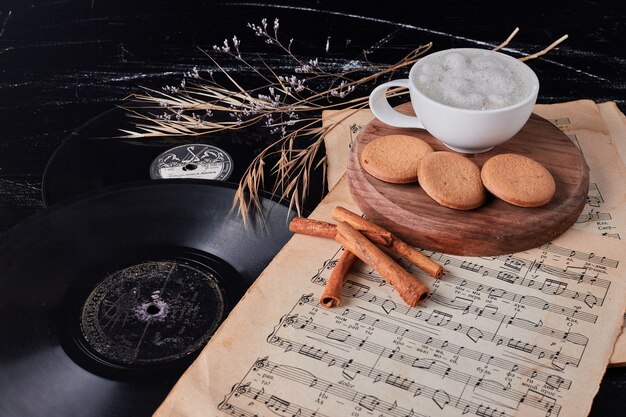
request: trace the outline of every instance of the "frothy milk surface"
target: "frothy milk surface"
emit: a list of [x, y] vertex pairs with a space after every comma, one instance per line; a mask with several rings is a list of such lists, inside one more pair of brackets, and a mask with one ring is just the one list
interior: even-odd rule
[[529, 95], [532, 87], [531, 80], [515, 67], [516, 62], [510, 62], [488, 51], [475, 50], [469, 51], [450, 50], [452, 51], [430, 58], [422, 64], [418, 65], [414, 80], [417, 88], [426, 96], [441, 103], [458, 108], [480, 110], [488, 110], [508, 107], [521, 101]]

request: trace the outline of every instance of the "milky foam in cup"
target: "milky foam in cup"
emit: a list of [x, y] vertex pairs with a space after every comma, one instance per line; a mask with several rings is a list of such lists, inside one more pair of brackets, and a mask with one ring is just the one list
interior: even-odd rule
[[[378, 119], [392, 126], [410, 128], [424, 128], [454, 151], [465, 153], [479, 153], [487, 151], [513, 137], [528, 120], [537, 98], [539, 83], [535, 74], [527, 65], [508, 55], [487, 50], [471, 48], [460, 48], [441, 51], [422, 58], [411, 68], [409, 79], [391, 81], [376, 88], [370, 96], [370, 108]], [[392, 87], [406, 87], [410, 90], [411, 102], [417, 117], [404, 115], [391, 108], [386, 98], [386, 90]]]

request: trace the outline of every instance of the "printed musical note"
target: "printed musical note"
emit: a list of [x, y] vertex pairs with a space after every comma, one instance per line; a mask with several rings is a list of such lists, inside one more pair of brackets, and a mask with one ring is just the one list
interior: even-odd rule
[[350, 380], [354, 380], [357, 375], [361, 373], [360, 369], [358, 369], [352, 368], [352, 365], [353, 359], [350, 359], [342, 365], [342, 374], [346, 379]]
[[[551, 244], [543, 248], [516, 254], [478, 258], [466, 258], [443, 254], [427, 254], [446, 266], [446, 276], [432, 284], [430, 298], [415, 308], [405, 306], [394, 291], [379, 287], [385, 282], [377, 272], [359, 261], [342, 289], [345, 305], [322, 310], [316, 296], [305, 294], [278, 315], [281, 319], [266, 334], [267, 343], [259, 359], [224, 398], [230, 414], [249, 417], [270, 412], [283, 417], [350, 415], [354, 411], [376, 415], [419, 417], [416, 406], [420, 405], [422, 415], [432, 415], [441, 410], [446, 414], [471, 414], [484, 417], [511, 417], [515, 415], [567, 415], [565, 398], [581, 390], [570, 369], [584, 366], [587, 357], [595, 354], [588, 332], [602, 326], [603, 300], [613, 291], [610, 258], [597, 248], [592, 252]], [[322, 289], [331, 271], [323, 268], [315, 279], [306, 282]], [[335, 258], [323, 263], [327, 266], [334, 264]]]
[[504, 415], [504, 411], [499, 411], [495, 408], [493, 408], [490, 406], [485, 406], [481, 404], [477, 409], [475, 414], [481, 417], [496, 417]]
[[526, 266], [526, 262], [520, 259], [509, 256], [504, 262], [504, 266], [507, 268], [514, 270], [519, 273], [519, 271], [520, 273], [522, 268]]
[[342, 342], [345, 342], [351, 335], [349, 332], [343, 329], [331, 329], [328, 333], [326, 337], [329, 339]]
[[379, 399], [377, 397], [370, 395], [365, 395], [359, 400], [358, 404], [364, 408], [370, 411], [373, 411], [380, 403]]
[[265, 402], [265, 404], [269, 410], [270, 409], [273, 411], [283, 412], [287, 410], [290, 405], [290, 402], [277, 397], [273, 395]]
[[434, 310], [430, 315], [425, 321], [436, 326], [445, 326], [449, 323], [452, 318], [452, 314], [448, 313], [438, 310]]
[[497, 276], [495, 277], [498, 279], [512, 284], [516, 283], [516, 282], [519, 278], [518, 276], [510, 273], [504, 272], [498, 272]]
[[567, 283], [565, 283], [548, 278], [544, 280], [544, 285], [540, 288], [543, 292], [548, 294], [559, 295], [563, 293], [567, 287]]
[[431, 359], [416, 358], [412, 363], [412, 367], [414, 367], [424, 369], [429, 369], [437, 362]]
[[563, 384], [564, 380], [563, 378], [557, 375], [551, 375], [547, 378], [546, 383], [546, 385], [558, 390], [561, 386]]
[[512, 339], [507, 342], [508, 347], [528, 353], [532, 353], [534, 349], [537, 346], [533, 345], [530, 345], [530, 343], [521, 341], [519, 340], [516, 341]]
[[468, 270], [472, 272], [479, 272], [483, 267], [484, 266], [475, 263], [464, 261], [461, 262], [460, 268]]
[[596, 305], [598, 304], [598, 299], [592, 294], [586, 294], [584, 300], [585, 304], [590, 308], [592, 308]]
[[452, 308], [456, 310], [463, 310], [463, 314], [467, 314], [474, 301], [474, 300], [469, 299], [464, 297], [460, 297], [458, 296], [453, 299], [447, 304], [450, 308]]
[[404, 390], [409, 390], [411, 386], [414, 382], [410, 380], [409, 379], [398, 376], [394, 376], [393, 374], [389, 374], [385, 380], [385, 383]]
[[432, 399], [439, 408], [443, 410], [446, 405], [450, 403], [451, 399], [450, 400], [450, 396], [446, 391], [438, 389], [433, 393]]
[[478, 310], [478, 317], [480, 317], [484, 314], [488, 316], [489, 315], [493, 315], [497, 314], [498, 310], [498, 306], [490, 305], [488, 305], [483, 308]]
[[318, 349], [304, 345], [298, 351], [299, 354], [312, 358], [316, 360], [320, 360], [328, 353], [326, 352], [325, 352], [320, 349]]
[[466, 334], [470, 340], [471, 340], [475, 343], [484, 336], [483, 332], [479, 329], [474, 327], [469, 327], [466, 333]]
[[397, 308], [397, 306], [395, 302], [391, 300], [385, 300], [381, 306], [381, 307], [386, 314], [389, 314]]
[[370, 287], [366, 285], [361, 284], [351, 280], [346, 280], [343, 288], [347, 291], [350, 297], [359, 298], [365, 295], [370, 292]]
[[507, 291], [497, 288], [491, 288], [489, 292], [489, 295], [493, 297], [500, 298], [502, 298], [506, 293], [507, 295]]

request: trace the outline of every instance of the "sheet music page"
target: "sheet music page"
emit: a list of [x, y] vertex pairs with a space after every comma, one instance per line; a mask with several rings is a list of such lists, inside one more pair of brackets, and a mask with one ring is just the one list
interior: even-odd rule
[[[573, 227], [610, 238], [620, 238], [620, 230], [624, 234], [626, 227], [626, 187], [624, 163], [626, 159], [626, 118], [613, 102], [602, 103], [597, 105], [591, 100], [581, 100], [572, 102], [546, 105], [536, 105], [535, 112], [539, 115], [550, 120], [570, 137], [580, 148], [590, 168], [590, 185], [587, 202], [577, 222]], [[330, 185], [346, 171], [349, 146], [363, 128], [374, 117], [370, 110], [361, 110], [328, 134], [325, 144], [329, 161], [327, 176]], [[615, 350], [610, 362], [614, 365], [626, 365], [626, 331], [615, 344]], [[336, 111], [325, 111], [324, 116], [331, 124], [336, 118]], [[626, 319], [623, 328], [626, 329]]]
[[[535, 105], [534, 113], [549, 120], [565, 133], [581, 150], [590, 169], [590, 182], [587, 202], [578, 220], [573, 227], [603, 236], [619, 239], [626, 235], [626, 167], [616, 147], [621, 146], [626, 153], [626, 129], [623, 116], [615, 106], [608, 103], [604, 104], [608, 115], [611, 108], [615, 122], [609, 130], [596, 104], [588, 99], [571, 102], [547, 105]], [[327, 135], [325, 142], [329, 163], [327, 173], [330, 189], [334, 181], [342, 176], [347, 166], [347, 157], [351, 141], [355, 139], [363, 128], [374, 117], [370, 110], [361, 110]], [[328, 123], [332, 123], [336, 117], [337, 111], [324, 111], [324, 117]], [[622, 116], [621, 120], [614, 112]]]
[[[589, 410], [621, 326], [626, 299], [624, 280], [624, 242], [573, 230], [553, 242], [536, 249], [507, 256], [476, 258], [423, 252], [445, 265], [445, 276], [438, 281], [410, 269], [432, 289], [430, 298], [417, 308], [408, 308], [390, 286], [364, 264], [356, 264], [344, 285], [342, 307], [325, 309], [317, 303], [325, 281], [342, 249], [335, 241], [309, 236], [295, 236], [276, 257], [230, 315], [155, 415], [160, 416], [195, 416], [218, 415], [257, 416], [426, 416], [475, 415], [483, 417], [528, 416], [585, 416]], [[340, 181], [311, 216], [329, 222], [331, 210], [338, 204], [357, 212], [345, 180]]]
[[[617, 148], [623, 161], [626, 161], [626, 117], [619, 109], [614, 102], [598, 103], [597, 107], [607, 127], [611, 137]], [[626, 366], [626, 316], [625, 314], [625, 320], [622, 332], [615, 345], [613, 353], [610, 360], [610, 364], [616, 366]]]
[[582, 100], [554, 105], [537, 105], [534, 112], [549, 120], [563, 131], [580, 148], [589, 167], [590, 181], [587, 203], [574, 227], [575, 228], [611, 238], [622, 239], [626, 237], [626, 171], [626, 167], [617, 149], [616, 144], [620, 140], [609, 135], [609, 131], [595, 103], [589, 100]]

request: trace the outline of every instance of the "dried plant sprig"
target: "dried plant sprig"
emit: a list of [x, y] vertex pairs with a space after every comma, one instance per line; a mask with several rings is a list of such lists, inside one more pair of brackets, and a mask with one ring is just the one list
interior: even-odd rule
[[506, 40], [496, 47], [492, 49], [494, 50], [492, 51], [497, 51], [507, 46], [510, 42], [515, 36], [519, 31], [519, 27], [516, 27]]
[[[233, 203], [245, 223], [250, 213], [261, 209], [260, 192], [264, 189], [267, 171], [275, 180], [272, 193], [289, 201], [289, 205], [300, 214], [308, 194], [313, 170], [319, 168], [326, 169], [325, 157], [316, 158], [326, 135], [355, 112], [368, 106], [368, 95], [351, 97], [357, 89], [383, 78], [392, 77], [398, 71], [414, 64], [432, 47], [432, 43], [419, 46], [395, 63], [381, 65], [370, 62], [365, 52], [362, 61], [354, 60], [338, 69], [315, 58], [311, 59], [300, 58], [292, 52], [293, 38], [286, 45], [278, 38], [279, 20], [275, 18], [270, 28], [267, 19], [262, 19], [260, 24], [248, 23], [247, 27], [267, 44], [278, 48], [291, 62], [291, 71], [285, 73], [271, 67], [258, 55], [253, 57], [263, 65], [253, 65], [240, 50], [241, 41], [236, 35], [213, 47], [213, 51], [225, 55], [247, 68], [261, 83], [259, 87], [245, 89], [209, 52], [202, 50], [226, 82], [217, 82], [212, 71], [203, 72], [196, 67], [186, 73], [179, 86], [164, 86], [162, 91], [144, 88], [144, 93], [132, 96], [136, 105], [126, 110], [135, 121], [135, 130], [122, 130], [126, 138], [148, 138], [168, 136], [198, 136], [226, 130], [230, 131], [248, 128], [253, 125], [263, 124], [278, 138], [259, 153], [248, 167], [240, 181]], [[567, 38], [566, 35], [541, 51], [519, 59], [523, 61], [543, 55]], [[320, 115], [323, 110], [341, 108], [332, 120], [324, 120]], [[493, 49], [497, 51], [507, 46], [520, 29], [516, 28], [505, 41]], [[396, 97], [407, 93], [393, 88], [389, 94]], [[307, 137], [308, 141], [302, 146], [302, 137]]]
[[547, 47], [542, 50], [524, 57], [518, 58], [521, 61], [525, 61], [537, 58], [543, 55], [544, 55], [564, 41], [568, 38], [568, 34], [565, 34]]

